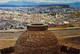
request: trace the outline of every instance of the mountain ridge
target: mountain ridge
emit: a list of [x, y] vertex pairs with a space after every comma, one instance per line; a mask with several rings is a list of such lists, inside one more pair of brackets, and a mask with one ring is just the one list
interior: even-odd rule
[[11, 6], [11, 5], [15, 7], [15, 6], [19, 6], [19, 7], [27, 5], [47, 5], [60, 4], [64, 4], [69, 5], [75, 8], [80, 8], [80, 2], [68, 3], [52, 3], [40, 2], [41, 3], [34, 2], [22, 1], [8, 1], [10, 2], [2, 3], [1, 2], [0, 6], [4, 6], [5, 8], [6, 5], [9, 6], [7, 5]]

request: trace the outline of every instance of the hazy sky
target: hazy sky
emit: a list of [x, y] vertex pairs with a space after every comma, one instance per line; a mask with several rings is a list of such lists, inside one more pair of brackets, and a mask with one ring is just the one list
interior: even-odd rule
[[78, 2], [79, 1], [80, 3], [80, 0], [0, 0], [0, 3], [2, 3], [10, 1], [26, 1], [39, 2], [47, 2], [60, 3], [67, 3]]

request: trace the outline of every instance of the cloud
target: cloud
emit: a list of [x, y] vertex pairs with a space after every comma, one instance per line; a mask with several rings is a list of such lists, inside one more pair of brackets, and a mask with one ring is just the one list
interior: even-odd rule
[[71, 3], [76, 2], [80, 2], [80, 0], [45, 0], [46, 3], [46, 1], [49, 2], [60, 3]]
[[75, 2], [79, 2], [80, 0], [2, 0], [0, 1], [2, 4], [2, 2], [15, 1], [25, 1], [38, 2], [44, 2], [57, 3], [70, 3]]

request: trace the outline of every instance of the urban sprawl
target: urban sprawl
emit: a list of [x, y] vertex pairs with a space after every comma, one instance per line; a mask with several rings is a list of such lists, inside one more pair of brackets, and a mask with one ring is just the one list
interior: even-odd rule
[[73, 23], [79, 23], [80, 21], [80, 9], [73, 8], [70, 6], [65, 6], [61, 5], [63, 6], [56, 5], [52, 5], [50, 6], [39, 6], [33, 7], [35, 6], [31, 7], [0, 7], [0, 30], [16, 29], [26, 29], [27, 28], [27, 24], [30, 23], [45, 23], [49, 24], [50, 28], [51, 27], [62, 25]]

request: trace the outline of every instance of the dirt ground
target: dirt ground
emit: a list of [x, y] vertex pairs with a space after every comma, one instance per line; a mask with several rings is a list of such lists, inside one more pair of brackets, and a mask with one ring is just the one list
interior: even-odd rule
[[[79, 43], [80, 39], [80, 29], [66, 29], [68, 30], [62, 29], [64, 30], [60, 29], [62, 30], [51, 30], [51, 32], [53, 32], [55, 36], [56, 36], [58, 40], [60, 45], [64, 45], [70, 47], [77, 48], [75, 49], [80, 49], [80, 41]], [[16, 41], [18, 38], [23, 32], [18, 32], [14, 33], [10, 32], [12, 33], [0, 33], [0, 50], [6, 48], [12, 47], [15, 46]]]

